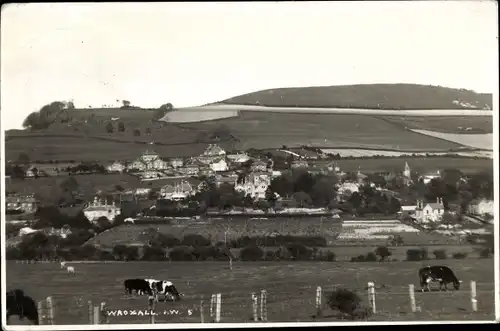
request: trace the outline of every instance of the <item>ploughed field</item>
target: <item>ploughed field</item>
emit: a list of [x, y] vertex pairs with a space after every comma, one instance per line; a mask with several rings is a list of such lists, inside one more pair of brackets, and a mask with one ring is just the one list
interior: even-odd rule
[[[128, 310], [130, 316], [109, 316], [109, 322], [113, 324], [126, 323], [149, 323], [149, 316], [130, 315], [131, 311], [147, 311], [147, 296], [125, 296], [123, 282], [127, 278], [153, 278], [172, 281], [184, 297], [180, 302], [158, 302], [156, 323], [200, 323], [200, 300], [204, 301], [205, 322], [209, 322], [209, 308], [210, 296], [215, 293], [222, 294], [221, 322], [248, 323], [252, 314], [251, 293], [265, 289], [268, 293], [268, 322], [327, 321], [337, 320], [329, 308], [323, 309], [323, 317], [314, 319], [316, 287], [322, 286], [324, 303], [328, 294], [335, 286], [358, 291], [364, 305], [368, 304], [366, 286], [369, 281], [375, 282], [377, 313], [368, 319], [373, 321], [422, 320], [494, 320], [494, 286], [493, 259], [469, 259], [464, 260], [449, 260], [438, 263], [451, 267], [463, 282], [460, 291], [415, 293], [417, 305], [421, 306], [421, 312], [412, 313], [407, 285], [412, 284], [419, 290], [417, 271], [421, 267], [427, 265], [430, 261], [422, 262], [354, 263], [342, 262], [234, 262], [232, 272], [225, 262], [137, 262], [73, 264], [77, 273], [70, 275], [56, 263], [36, 264], [20, 264], [9, 260], [7, 267], [7, 289], [20, 288], [37, 301], [52, 295], [55, 309], [54, 324], [88, 324], [88, 299], [95, 305], [104, 300], [112, 312]], [[474, 313], [471, 309], [470, 280], [477, 280], [478, 311]], [[11, 324], [25, 324], [13, 316]]]

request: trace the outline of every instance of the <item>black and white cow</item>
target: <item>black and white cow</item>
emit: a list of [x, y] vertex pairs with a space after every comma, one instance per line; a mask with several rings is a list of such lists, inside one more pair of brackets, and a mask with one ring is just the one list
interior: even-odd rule
[[151, 283], [144, 279], [140, 279], [136, 278], [137, 279], [128, 279], [124, 281], [125, 293], [128, 294], [132, 294], [134, 290], [135, 290], [138, 295], [142, 295], [146, 293], [150, 294], [151, 296], [153, 293], [152, 288], [150, 284]]
[[444, 290], [447, 290], [447, 284], [452, 283], [455, 289], [455, 290], [459, 290], [461, 281], [459, 281], [450, 268], [445, 266], [428, 266], [423, 268], [418, 271], [422, 293], [426, 288], [429, 292], [430, 290], [429, 284], [432, 282], [439, 282], [440, 284], [439, 290], [442, 290], [444, 284]]
[[173, 297], [174, 300], [179, 300], [181, 299], [181, 295], [180, 294], [175, 287], [172, 282], [168, 281], [162, 281], [161, 284], [162, 288], [161, 289], [161, 293], [165, 295], [165, 296], [169, 295]]
[[23, 291], [19, 289], [15, 289], [7, 292], [7, 322], [10, 316], [15, 315], [19, 316], [20, 320], [26, 318], [34, 325], [39, 325], [39, 315], [37, 305], [34, 300], [30, 297], [25, 295]]

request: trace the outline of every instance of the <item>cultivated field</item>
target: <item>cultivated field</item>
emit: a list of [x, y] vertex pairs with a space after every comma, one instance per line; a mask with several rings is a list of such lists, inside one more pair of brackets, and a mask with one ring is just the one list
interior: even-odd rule
[[399, 157], [397, 158], [349, 159], [342, 159], [336, 161], [342, 171], [349, 172], [357, 171], [359, 167], [361, 172], [365, 173], [376, 172], [381, 172], [400, 171], [404, 170], [405, 163], [407, 161], [412, 171], [420, 173], [425, 173], [447, 168], [456, 168], [465, 173], [473, 173], [493, 170], [493, 160], [485, 159], [454, 158], [452, 157], [432, 157], [428, 158], [420, 157]]
[[416, 155], [421, 156], [425, 156], [428, 154], [434, 156], [450, 155], [450, 154], [463, 156], [468, 157], [482, 157], [493, 158], [493, 152], [485, 151], [461, 152], [452, 152], [448, 153], [442, 152], [403, 152], [383, 150], [352, 149], [342, 148], [344, 149], [322, 149], [324, 153], [338, 154], [342, 157], [368, 157], [385, 156], [390, 157], [409, 156]]
[[200, 130], [212, 130], [222, 126], [227, 127], [239, 140], [237, 147], [241, 149], [257, 148], [258, 149], [277, 148], [285, 145], [289, 147], [297, 147], [309, 144], [316, 147], [341, 147], [387, 149], [410, 151], [447, 151], [460, 148], [459, 144], [411, 132], [370, 116], [338, 114], [322, 114], [284, 113], [241, 111], [239, 117], [199, 123], [191, 123], [183, 125], [183, 127]]
[[184, 110], [172, 111], [165, 115], [161, 120], [166, 122], [175, 123], [180, 123], [199, 122], [206, 121], [215, 120], [234, 117], [238, 117], [238, 111], [236, 110], [207, 111], [205, 110], [198, 110], [197, 111], [195, 107], [193, 110], [188, 109]]
[[[55, 311], [54, 324], [88, 324], [87, 300], [91, 300], [95, 305], [104, 300], [111, 310], [147, 310], [147, 297], [128, 297], [124, 295], [123, 281], [127, 278], [148, 278], [167, 279], [173, 282], [181, 293], [185, 295], [182, 301], [158, 303], [156, 323], [200, 323], [200, 300], [204, 300], [205, 321], [209, 321], [208, 308], [211, 294], [222, 293], [221, 322], [249, 323], [252, 312], [251, 303], [251, 293], [266, 289], [268, 293], [268, 322], [335, 321], [331, 310], [325, 307], [322, 318], [314, 318], [316, 286], [322, 286], [324, 303], [327, 293], [336, 287], [346, 288], [358, 291], [364, 305], [367, 305], [366, 284], [371, 281], [376, 285], [377, 314], [367, 319], [372, 321], [451, 320], [494, 320], [494, 288], [493, 259], [444, 260], [441, 264], [451, 267], [463, 282], [460, 291], [415, 293], [417, 305], [421, 306], [421, 312], [412, 313], [408, 293], [408, 284], [414, 284], [419, 289], [417, 270], [430, 262], [351, 263], [347, 262], [234, 262], [232, 272], [224, 262], [188, 262], [184, 263], [152, 262], [142, 262], [75, 264], [76, 274], [71, 276], [57, 264], [18, 264], [10, 260], [7, 266], [7, 289], [20, 288], [37, 301], [49, 296], [53, 296]], [[149, 316], [111, 316], [108, 321], [113, 324], [126, 323], [148, 323]], [[477, 280], [478, 312], [471, 312], [469, 280]], [[164, 310], [171, 311], [177, 308], [178, 314], [163, 314]], [[10, 323], [18, 323], [14, 317]]]
[[[431, 121], [427, 116], [418, 117], [414, 116], [384, 116], [379, 118], [399, 126], [411, 129], [428, 130], [449, 133], [465, 133], [469, 134], [474, 133], [493, 133], [493, 114], [490, 116], [434, 116]], [[464, 131], [469, 127], [471, 131]]]
[[462, 134], [444, 133], [426, 130], [418, 130], [414, 129], [412, 131], [434, 137], [458, 143], [465, 146], [476, 148], [493, 150], [493, 133], [483, 134]]

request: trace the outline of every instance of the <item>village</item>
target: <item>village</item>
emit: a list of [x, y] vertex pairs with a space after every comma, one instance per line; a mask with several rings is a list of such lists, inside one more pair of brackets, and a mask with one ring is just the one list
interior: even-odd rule
[[[454, 181], [455, 190], [466, 190], [482, 179], [459, 174], [459, 170], [439, 169], [431, 173], [415, 174], [407, 161], [398, 172], [377, 173], [345, 172], [338, 166], [334, 156], [314, 153], [298, 153], [280, 149], [285, 158], [274, 155], [243, 152], [228, 153], [216, 144], [209, 144], [204, 152], [197, 157], [183, 158], [163, 158], [155, 152], [147, 150], [135, 160], [93, 165], [81, 164], [70, 166], [54, 164], [8, 164], [6, 205], [7, 223], [19, 225], [19, 236], [41, 230], [32, 228], [40, 216], [40, 210], [52, 207], [41, 202], [42, 198], [31, 192], [9, 192], [9, 180], [23, 181], [27, 186], [36, 185], [41, 178], [66, 176], [65, 182], [69, 188], [58, 206], [62, 213], [69, 206], [80, 210], [88, 221], [95, 225], [105, 220], [108, 228], [125, 223], [146, 224], [157, 224], [177, 216], [187, 218], [253, 216], [265, 217], [290, 216], [310, 217], [321, 216], [343, 224], [344, 230], [337, 239], [362, 238], [365, 233], [378, 233], [381, 224], [391, 231], [415, 232], [426, 230], [448, 235], [466, 236], [475, 233], [487, 233], [493, 214], [493, 200], [486, 197], [473, 198], [471, 193], [468, 201], [451, 201], [450, 197], [456, 193], [443, 191], [440, 183]], [[113, 184], [105, 191], [97, 190], [83, 200], [74, 177], [110, 176], [114, 174], [128, 175], [139, 183], [136, 188], [126, 188]], [[44, 232], [65, 237], [71, 231], [71, 225], [55, 226], [47, 223]], [[362, 218], [371, 218], [371, 223], [362, 222]], [[372, 236], [387, 239], [388, 235]], [[395, 224], [391, 228], [388, 218]], [[377, 223], [373, 220], [380, 219], [382, 223]]]

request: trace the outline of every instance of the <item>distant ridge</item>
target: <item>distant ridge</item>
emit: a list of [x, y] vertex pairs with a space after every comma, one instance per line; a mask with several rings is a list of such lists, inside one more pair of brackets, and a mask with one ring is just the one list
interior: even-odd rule
[[256, 105], [274, 107], [302, 107], [335, 108], [381, 109], [389, 110], [440, 109], [478, 109], [491, 110], [493, 95], [486, 93], [477, 93], [471, 90], [450, 88], [438, 86], [411, 84], [361, 84], [357, 85], [325, 86], [280, 88], [257, 91], [233, 97], [210, 105], [225, 104]]

